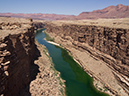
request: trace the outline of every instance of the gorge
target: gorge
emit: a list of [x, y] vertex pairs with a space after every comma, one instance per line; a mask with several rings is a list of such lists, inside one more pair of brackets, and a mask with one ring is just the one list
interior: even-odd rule
[[56, 21], [49, 21], [37, 20], [17, 18], [10, 18], [0, 17], [0, 59], [0, 95], [11, 96], [9, 95], [16, 96], [20, 93], [20, 96], [40, 95], [47, 96], [45, 95], [61, 96], [64, 91], [61, 91], [64, 89], [64, 85], [60, 86], [60, 81], [64, 82], [60, 77], [60, 72], [54, 71], [50, 56], [46, 50], [45, 46], [41, 45], [36, 41], [34, 39], [35, 35], [33, 31], [39, 28], [46, 28], [46, 33], [50, 35], [54, 40], [54, 41], [62, 46], [70, 53], [73, 58], [83, 69], [87, 73], [94, 79], [93, 85], [100, 91], [108, 93], [109, 95], [118, 96], [128, 96], [129, 94], [129, 35], [129, 29], [128, 25], [129, 19], [128, 18], [122, 19], [115, 19], [113, 20], [109, 19], [106, 21], [105, 19], [99, 20], [80, 20]]
[[65, 87], [66, 95], [69, 96], [80, 96], [78, 95], [85, 96], [96, 96], [94, 95], [103, 96], [108, 96], [108, 95], [101, 92], [100, 92], [94, 88], [93, 83], [93, 81], [91, 77], [84, 71], [83, 70], [72, 58], [72, 57], [68, 55], [67, 51], [60, 47], [53, 45], [50, 44], [43, 39], [44, 37], [45, 39], [45, 34], [41, 32], [38, 32], [35, 36], [38, 41], [40, 44], [44, 44], [48, 50], [50, 55], [52, 58], [54, 65], [55, 69], [60, 72], [60, 74], [63, 80], [65, 80], [66, 89]]

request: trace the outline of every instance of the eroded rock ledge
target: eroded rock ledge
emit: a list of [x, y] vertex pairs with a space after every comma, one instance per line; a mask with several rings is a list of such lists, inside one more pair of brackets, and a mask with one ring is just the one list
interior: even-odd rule
[[[63, 46], [73, 54], [74, 58], [80, 62], [80, 64], [84, 69], [87, 72], [93, 77], [97, 79], [103, 83], [104, 85], [112, 94], [117, 95], [128, 96], [129, 94], [129, 29], [117, 28], [98, 26], [93, 25], [77, 24], [61, 23], [54, 21], [46, 23], [46, 32], [53, 37], [54, 37], [55, 41], [56, 42], [63, 45]], [[88, 58], [93, 57], [96, 62], [92, 63], [90, 60], [92, 60]], [[101, 62], [97, 63], [99, 60]], [[89, 61], [91, 64], [88, 64]], [[93, 67], [96, 66], [96, 68]], [[89, 60], [85, 60], [88, 59], [89, 59]]]

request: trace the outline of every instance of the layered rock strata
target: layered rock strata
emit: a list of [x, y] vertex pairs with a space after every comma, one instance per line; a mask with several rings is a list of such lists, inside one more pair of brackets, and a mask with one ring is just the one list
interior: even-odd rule
[[[117, 95], [128, 96], [129, 94], [129, 29], [118, 28], [108, 27], [99, 26], [91, 25], [77, 24], [61, 23], [57, 24], [56, 21], [51, 23], [50, 22], [46, 23], [46, 28], [47, 28], [46, 32], [53, 37], [54, 37], [55, 41], [56, 42], [63, 45], [64, 47], [72, 53], [74, 57], [80, 64], [84, 69], [87, 72], [93, 77], [98, 80], [102, 82], [105, 87], [109, 90], [110, 90], [111, 94]], [[92, 60], [93, 61], [96, 60], [93, 64]]]
[[30, 82], [30, 66], [33, 60], [34, 50], [35, 52], [34, 35], [34, 29], [30, 20], [26, 19], [9, 18], [5, 18], [1, 17], [0, 20], [0, 27], [1, 25], [0, 34], [0, 95], [9, 96], [16, 96], [22, 88]]

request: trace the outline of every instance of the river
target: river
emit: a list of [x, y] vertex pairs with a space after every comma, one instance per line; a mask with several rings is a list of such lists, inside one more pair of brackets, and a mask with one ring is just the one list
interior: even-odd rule
[[55, 69], [61, 73], [60, 75], [62, 79], [63, 79], [67, 82], [65, 82], [66, 89], [65, 87], [66, 93], [66, 95], [69, 96], [110, 96], [106, 94], [101, 92], [96, 89], [95, 88], [93, 85], [93, 79], [84, 71], [83, 70], [80, 66], [80, 65], [76, 63], [70, 55], [68, 55], [68, 52], [62, 48], [59, 47], [51, 44], [45, 41], [44, 38], [46, 37], [44, 33], [43, 33], [41, 29], [41, 32], [37, 32], [35, 35], [35, 37], [38, 41], [40, 44], [44, 44], [46, 47], [54, 64]]

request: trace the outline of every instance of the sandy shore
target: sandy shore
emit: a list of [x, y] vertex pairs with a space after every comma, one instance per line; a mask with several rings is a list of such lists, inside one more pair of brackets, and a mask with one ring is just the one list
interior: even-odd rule
[[58, 46], [60, 46], [60, 44], [50, 41], [47, 41], [45, 38], [44, 41], [45, 39], [48, 43]]
[[55, 45], [59, 46], [61, 45], [51, 41], [47, 41], [47, 42], [52, 44]]

